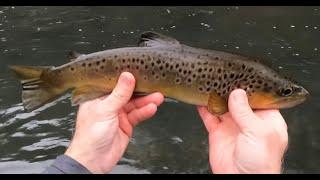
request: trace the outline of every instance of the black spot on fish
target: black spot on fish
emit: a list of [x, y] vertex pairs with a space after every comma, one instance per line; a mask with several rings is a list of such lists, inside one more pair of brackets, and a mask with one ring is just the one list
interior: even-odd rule
[[234, 78], [234, 73], [231, 73], [230, 76], [231, 79]]
[[176, 78], [175, 81], [175, 83], [179, 84], [181, 81], [181, 79], [180, 78]]
[[106, 61], [105, 57], [102, 61], [104, 63]]
[[242, 66], [243, 71], [246, 67], [243, 63]]
[[162, 70], [163, 70], [163, 66], [160, 66], [159, 69]]
[[215, 57], [215, 60], [219, 60], [219, 57]]
[[219, 68], [217, 72], [218, 72], [219, 75], [221, 73], [221, 69]]
[[200, 74], [202, 72], [202, 68], [199, 68], [198, 71]]
[[124, 59], [122, 59], [122, 61], [124, 64], [126, 60]]
[[228, 66], [231, 67], [233, 65], [230, 63], [228, 63]]
[[84, 63], [82, 63], [82, 67], [85, 67], [87, 65]]
[[91, 63], [89, 63], [88, 66], [91, 67]]
[[169, 63], [166, 63], [165, 66], [167, 69], [169, 67]]
[[241, 79], [244, 75], [242, 72], [240, 75], [239, 73], [239, 78]]
[[213, 68], [209, 68], [209, 72], [212, 72], [213, 70]]
[[100, 66], [101, 71], [103, 68], [104, 70], [104, 66]]
[[191, 67], [192, 68], [196, 67], [195, 66], [192, 62]]
[[72, 67], [69, 69], [72, 71], [74, 71], [74, 68]]
[[217, 87], [218, 83], [216, 81], [213, 85], [213, 87]]

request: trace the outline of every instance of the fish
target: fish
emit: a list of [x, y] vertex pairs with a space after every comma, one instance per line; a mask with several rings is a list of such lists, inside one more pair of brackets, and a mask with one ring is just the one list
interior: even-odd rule
[[141, 33], [136, 46], [130, 46], [105, 50], [88, 54], [82, 54], [72, 51], [67, 55], [71, 62], [57, 66], [27, 66], [11, 65], [10, 68], [21, 82], [22, 88], [22, 100], [24, 108], [28, 111], [32, 111], [68, 92], [72, 91], [71, 104], [76, 106], [84, 102], [110, 94], [115, 86], [119, 77], [122, 72], [131, 72], [136, 79], [135, 94], [149, 94], [155, 92], [160, 92], [166, 97], [184, 103], [200, 106], [206, 106], [209, 112], [214, 115], [221, 115], [228, 112], [228, 98], [231, 92], [236, 89], [242, 89], [246, 91], [251, 109], [283, 109], [293, 107], [304, 102], [309, 94], [304, 87], [280, 74], [257, 58], [230, 52], [199, 48], [186, 45], [172, 37], [151, 31]]

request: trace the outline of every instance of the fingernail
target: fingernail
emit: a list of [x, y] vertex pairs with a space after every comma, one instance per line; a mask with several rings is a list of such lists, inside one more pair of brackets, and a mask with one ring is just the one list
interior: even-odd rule
[[130, 85], [132, 80], [130, 79], [132, 79], [132, 75], [131, 74], [127, 72], [122, 72], [124, 73], [121, 73], [119, 80], [120, 81], [125, 84], [128, 85]]
[[238, 90], [236, 90], [233, 94], [233, 98], [235, 102], [240, 103], [244, 103], [246, 100], [246, 92], [244, 90], [240, 89]]

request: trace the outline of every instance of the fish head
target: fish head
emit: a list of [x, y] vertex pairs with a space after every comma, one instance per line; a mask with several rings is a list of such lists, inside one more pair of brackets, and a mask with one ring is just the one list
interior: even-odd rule
[[279, 86], [277, 92], [276, 90], [277, 97], [274, 103], [275, 104], [277, 104], [278, 108], [290, 108], [302, 103], [306, 100], [307, 96], [309, 96], [309, 92], [303, 87], [302, 86], [297, 84], [290, 81], [287, 81]]
[[251, 93], [249, 93], [248, 99], [250, 106], [254, 109], [268, 109], [272, 108], [277, 109], [284, 109], [293, 107], [302, 103], [306, 100], [309, 95], [309, 92], [302, 86], [294, 82], [284, 79], [277, 81], [277, 86], [266, 88], [262, 90]]

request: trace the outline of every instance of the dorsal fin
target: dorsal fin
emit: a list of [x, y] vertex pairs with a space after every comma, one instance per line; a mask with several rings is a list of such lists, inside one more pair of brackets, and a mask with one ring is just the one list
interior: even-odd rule
[[81, 54], [75, 51], [69, 51], [68, 53], [68, 57], [70, 61], [74, 61], [80, 56], [84, 54]]
[[150, 31], [146, 31], [148, 32], [143, 32], [140, 36], [139, 43], [138, 41], [138, 46], [142, 47], [146, 47], [163, 46], [180, 46], [180, 42], [173, 38], [168, 36], [162, 35], [162, 34]]

